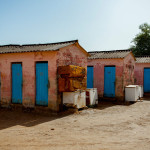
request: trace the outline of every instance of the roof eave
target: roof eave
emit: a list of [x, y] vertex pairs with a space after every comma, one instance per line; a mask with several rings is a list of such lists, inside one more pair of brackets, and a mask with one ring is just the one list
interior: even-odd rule
[[80, 50], [81, 48], [81, 51], [87, 55], [87, 57], [91, 55], [80, 45], [78, 41], [74, 43]]
[[125, 59], [121, 57], [119, 58], [88, 58], [89, 60], [102, 59]]
[[4, 45], [0, 45], [0, 47], [16, 47], [14, 46], [18, 47], [29, 46], [37, 46], [41, 45], [39, 46], [44, 45], [49, 45], [62, 44], [67, 43], [71, 42], [70, 43], [74, 42], [74, 43], [79, 41], [77, 40], [70, 40], [70, 41], [56, 42], [52, 43], [48, 43], [40, 44], [41, 43], [37, 44], [22, 44], [24, 45], [17, 44], [12, 44]]
[[6, 52], [0, 52], [0, 54], [4, 54], [13, 53], [23, 53], [36, 52], [48, 52], [55, 51], [59, 51], [59, 49], [55, 49], [57, 50], [36, 50], [22, 51], [16, 51], [12, 52], [14, 51]]
[[136, 61], [136, 57], [134, 55], [132, 51], [130, 51], [124, 58], [128, 56], [130, 53], [132, 55], [135, 61]]

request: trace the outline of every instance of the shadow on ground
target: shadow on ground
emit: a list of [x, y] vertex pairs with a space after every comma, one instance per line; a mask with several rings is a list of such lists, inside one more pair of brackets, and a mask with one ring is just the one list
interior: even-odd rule
[[51, 121], [62, 118], [68, 116], [72, 114], [72, 112], [66, 111], [61, 113], [49, 115], [47, 116], [40, 114], [33, 113], [31, 112], [15, 111], [10, 110], [2, 108], [0, 108], [0, 130], [8, 128], [14, 126], [18, 125], [28, 127], [34, 126], [42, 123]]
[[150, 95], [144, 95], [143, 99], [142, 97], [141, 99], [143, 100], [150, 101]]
[[[69, 110], [62, 112], [61, 112], [57, 114], [47, 114], [49, 115], [33, 113], [33, 112], [24, 111], [21, 109], [14, 110], [3, 108], [0, 107], [0, 130], [1, 130], [12, 127], [18, 125], [27, 127], [36, 126], [36, 125], [51, 121], [65, 117], [71, 115], [77, 111], [75, 110], [76, 111]], [[100, 101], [97, 107], [94, 107], [94, 109], [99, 109], [101, 110], [110, 107], [114, 106], [116, 105], [112, 102], [106, 102], [102, 101], [101, 103]]]
[[134, 104], [136, 102], [121, 102], [121, 103], [114, 100], [109, 99], [111, 100], [108, 99], [106, 100], [100, 100], [96, 108], [95, 106], [95, 109], [103, 110], [104, 109], [118, 105], [121, 107], [122, 106], [129, 106]]
[[104, 109], [115, 106], [116, 104], [113, 103], [115, 102], [107, 101], [99, 101], [98, 105], [94, 108], [96, 109], [103, 110]]
[[[51, 121], [65, 117], [73, 114], [74, 112], [69, 111], [65, 111], [54, 115], [55, 114], [53, 114], [46, 116], [41, 114], [31, 113], [33, 112], [16, 111], [3, 108], [0, 108], [0, 130], [8, 128], [14, 126], [18, 125], [28, 127], [35, 126], [39, 124]], [[92, 107], [95, 109], [103, 110], [104, 109], [118, 105], [120, 105], [120, 107], [126, 105], [131, 105], [135, 103], [122, 104], [118, 104], [114, 101], [106, 101], [102, 100], [104, 101], [99, 101], [99, 105], [98, 103], [97, 107]], [[147, 101], [147, 98], [143, 98], [146, 99]]]

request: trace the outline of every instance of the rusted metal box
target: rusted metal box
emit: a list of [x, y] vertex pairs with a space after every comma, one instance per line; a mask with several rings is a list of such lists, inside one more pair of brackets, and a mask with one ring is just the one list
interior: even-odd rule
[[72, 92], [78, 89], [85, 90], [86, 88], [86, 78], [59, 78], [58, 81], [58, 86], [59, 92]]
[[72, 65], [67, 65], [69, 66], [59, 66], [58, 69], [58, 74], [62, 76], [60, 77], [85, 77], [86, 73], [86, 69], [83, 67], [76, 66]]

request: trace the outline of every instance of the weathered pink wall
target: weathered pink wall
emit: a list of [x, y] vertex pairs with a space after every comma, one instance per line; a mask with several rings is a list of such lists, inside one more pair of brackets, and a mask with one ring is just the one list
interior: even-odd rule
[[123, 73], [124, 79], [124, 87], [128, 85], [134, 85], [134, 79], [135, 81], [134, 76], [135, 64], [135, 60], [134, 56], [130, 53], [131, 54], [127, 54], [129, 55], [125, 57], [124, 60], [124, 75]]
[[150, 69], [150, 63], [135, 63], [135, 74], [134, 72], [135, 76], [135, 84], [139, 85], [143, 85], [144, 79], [144, 68], [148, 68], [149, 67]]
[[123, 96], [123, 75], [122, 77], [123, 71], [123, 59], [95, 59], [91, 60], [88, 60], [88, 66], [93, 66], [94, 68], [94, 87], [97, 88], [99, 96], [99, 97], [103, 97], [104, 91], [104, 67], [107, 66], [115, 66], [116, 68], [116, 92], [115, 90], [116, 97], [119, 97]]
[[93, 66], [94, 68], [94, 88], [97, 88], [99, 96], [99, 97], [103, 97], [104, 91], [104, 67], [107, 66], [115, 66], [116, 68], [116, 77], [115, 92], [116, 98], [120, 100], [124, 100], [124, 87], [129, 84], [134, 84], [134, 75], [135, 61], [133, 55], [129, 54], [125, 59], [92, 59], [88, 59], [88, 66]]
[[48, 76], [50, 83], [50, 87], [48, 91], [48, 108], [49, 108], [54, 111], [59, 111], [60, 107], [61, 100], [58, 95], [57, 82], [57, 68], [58, 66], [67, 65], [73, 65], [82, 66], [86, 68], [87, 66], [87, 53], [81, 50], [79, 46], [75, 44], [62, 48], [58, 51], [38, 52], [15, 53], [1, 54], [0, 55], [0, 61], [1, 81], [1, 104], [4, 105], [9, 105], [11, 102], [11, 66], [12, 62], [22, 62], [23, 82], [23, 92], [22, 90], [23, 96], [23, 101], [22, 99], [23, 106], [28, 107], [35, 107], [36, 92], [35, 69], [36, 61], [48, 61]]
[[1, 103], [3, 104], [7, 104], [7, 105], [11, 103], [11, 66], [12, 62], [22, 62], [23, 80], [23, 105], [29, 107], [34, 107], [35, 105], [35, 98], [36, 94], [35, 85], [35, 67], [36, 61], [48, 61], [48, 76], [50, 83], [50, 87], [48, 91], [48, 107], [51, 109], [56, 111], [57, 109], [57, 77], [56, 79], [57, 66], [56, 62], [57, 56], [57, 51], [55, 52], [38, 52], [18, 53], [14, 53], [4, 54], [0, 54], [0, 58], [1, 82]]
[[62, 47], [58, 53], [57, 66], [73, 65], [84, 67], [87, 69], [87, 53], [82, 51], [82, 47], [81, 49], [77, 44], [73, 44], [71, 45], [63, 48]]
[[[86, 51], [82, 50], [82, 48], [77, 44], [72, 44], [72, 45], [62, 48], [59, 50], [57, 60], [57, 66], [73, 65], [84, 67], [87, 71], [87, 59], [88, 53]], [[62, 108], [62, 104], [61, 93], [58, 93], [58, 106], [60, 106], [60, 110]], [[85, 76], [85, 81], [87, 77], [88, 76]]]

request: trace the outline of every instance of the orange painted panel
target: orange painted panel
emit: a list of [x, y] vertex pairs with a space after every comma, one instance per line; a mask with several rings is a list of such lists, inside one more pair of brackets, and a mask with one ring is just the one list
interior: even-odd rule
[[58, 74], [62, 76], [60, 77], [85, 77], [86, 73], [86, 69], [83, 67], [76, 66], [72, 65], [69, 65], [65, 66], [59, 66], [58, 69]]
[[86, 88], [86, 78], [59, 78], [58, 82], [58, 86], [59, 92], [72, 92], [78, 89], [80, 89], [85, 90]]

